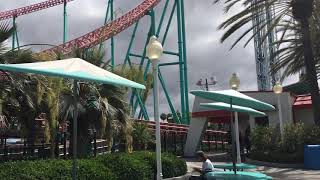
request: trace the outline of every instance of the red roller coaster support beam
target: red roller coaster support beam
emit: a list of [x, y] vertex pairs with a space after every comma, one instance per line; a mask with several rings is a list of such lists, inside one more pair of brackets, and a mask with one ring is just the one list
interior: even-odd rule
[[[64, 0], [49, 0], [47, 1], [46, 1], [28, 6], [19, 8], [17, 9], [7, 11], [3, 12], [0, 12], [0, 20], [10, 19], [11, 18], [16, 17], [27, 14], [31, 13], [56, 6], [64, 3]], [[68, 2], [72, 1], [74, 0], [65, 0]]]
[[60, 45], [50, 49], [49, 49], [42, 52], [50, 54], [54, 53], [58, 51], [64, 53], [62, 54], [67, 54], [73, 51], [74, 48], [89, 48], [94, 46], [116, 35], [129, 27], [134, 23], [144, 16], [155, 6], [161, 1], [159, 0], [144, 0], [143, 2], [133, 9], [124, 15], [97, 29], [82, 36]]

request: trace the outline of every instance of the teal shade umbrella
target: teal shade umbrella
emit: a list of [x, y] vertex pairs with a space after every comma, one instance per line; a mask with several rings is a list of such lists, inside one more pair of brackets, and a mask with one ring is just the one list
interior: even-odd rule
[[106, 84], [118, 85], [130, 87], [134, 88], [145, 89], [145, 86], [129, 80], [98, 67], [84, 60], [77, 58], [70, 58], [72, 59], [58, 60], [52, 61], [31, 63], [15, 64], [0, 64], [0, 68], [1, 70], [17, 72], [25, 73], [29, 73], [40, 74], [48, 76], [55, 76], [65, 78], [67, 78], [84, 81], [88, 81]]
[[[236, 112], [248, 113], [248, 114], [253, 116], [256, 117], [266, 116], [266, 114], [264, 113], [251, 108], [235, 105], [228, 104], [226, 103], [217, 102], [215, 103], [200, 103], [200, 106], [217, 110], [223, 110], [227, 111]], [[234, 161], [234, 158], [232, 164], [234, 172], [236, 172], [237, 166]], [[233, 158], [234, 156], [234, 143], [232, 143], [232, 148]], [[236, 133], [239, 133], [238, 130], [239, 129], [236, 129]]]
[[[202, 98], [218, 102], [216, 103], [211, 104], [213, 103], [202, 104], [203, 106], [218, 109], [239, 112], [245, 112], [245, 111], [256, 114], [263, 115], [262, 112], [256, 111], [255, 109], [266, 111], [270, 111], [275, 110], [274, 106], [271, 105], [267, 103], [260, 101], [241, 93], [237, 91], [230, 89], [231, 90], [211, 91], [206, 91], [198, 90], [192, 91], [189, 93]], [[233, 118], [231, 114], [231, 116], [232, 148], [232, 157], [234, 173], [236, 173], [235, 154], [234, 138], [235, 134], [232, 126], [233, 122]], [[236, 127], [236, 131], [238, 132], [238, 130]]]
[[199, 90], [191, 91], [190, 93], [194, 95], [202, 98], [219, 102], [229, 103], [229, 105], [232, 100], [232, 104], [241, 106], [248, 107], [264, 111], [271, 111], [275, 110], [274, 106], [271, 105], [248, 96], [237, 91], [231, 89], [231, 90], [211, 91], [205, 91]]
[[200, 106], [204, 107], [218, 110], [222, 110], [236, 112], [249, 113], [247, 114], [251, 115], [255, 117], [260, 117], [265, 116], [267, 115], [263, 112], [258, 111], [254, 109], [246, 107], [235, 105], [232, 106], [232, 108], [230, 108], [230, 104], [218, 102], [216, 103], [200, 103]]
[[[58, 77], [74, 79], [74, 86], [73, 91], [75, 99], [75, 103], [78, 96], [78, 85], [77, 80], [84, 81], [88, 81], [106, 84], [118, 85], [123, 86], [142, 89], [145, 89], [145, 86], [129, 80], [107, 71], [88, 62], [78, 58], [70, 58], [72, 59], [58, 60], [52, 61], [31, 63], [17, 64], [0, 64], [0, 69], [5, 71], [9, 71], [25, 73], [31, 73], [44, 75], [49, 76], [56, 76]], [[77, 154], [77, 118], [78, 114], [77, 105], [75, 105], [73, 118], [73, 175], [73, 179], [77, 179], [77, 160], [76, 162]]]

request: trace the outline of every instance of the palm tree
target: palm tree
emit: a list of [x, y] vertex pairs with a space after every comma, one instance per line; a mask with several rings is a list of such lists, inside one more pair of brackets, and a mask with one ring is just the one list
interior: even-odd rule
[[[219, 29], [224, 29], [228, 28], [222, 37], [220, 42], [223, 42], [233, 34], [239, 30], [239, 29], [247, 27], [243, 34], [242, 33], [232, 46], [232, 48], [241, 41], [244, 37], [249, 35], [249, 37], [245, 44], [245, 47], [253, 38], [257, 32], [254, 32], [252, 36], [248, 34], [259, 26], [249, 25], [255, 17], [261, 15], [264, 11], [262, 10], [269, 9], [273, 6], [275, 9], [275, 14], [274, 18], [264, 23], [259, 25], [261, 29], [266, 28], [268, 33], [269, 33], [278, 29], [277, 33], [281, 34], [280, 39], [276, 44], [280, 47], [275, 54], [279, 56], [281, 60], [275, 65], [273, 73], [284, 67], [288, 69], [285, 70], [285, 75], [295, 73], [299, 70], [298, 67], [305, 67], [307, 72], [306, 77], [308, 81], [312, 98], [314, 120], [316, 124], [320, 126], [320, 100], [319, 89], [317, 79], [317, 64], [312, 51], [313, 45], [311, 41], [309, 21], [310, 17], [316, 18], [315, 22], [319, 22], [319, 12], [312, 11], [314, 7], [319, 8], [319, 2], [315, 2], [312, 0], [258, 0], [254, 2], [251, 0], [225, 0], [226, 7], [225, 9], [227, 13], [231, 8], [240, 3], [244, 6], [244, 10], [243, 10], [225, 21], [219, 26]], [[302, 36], [296, 36], [292, 39], [294, 32], [299, 32]], [[316, 23], [312, 25], [317, 28], [320, 26]], [[266, 40], [267, 34], [261, 39]], [[221, 1], [220, 0], [216, 0], [215, 2]]]
[[[106, 85], [90, 83], [81, 83], [79, 89], [79, 98], [77, 104], [79, 111], [78, 122], [78, 138], [81, 143], [78, 143], [79, 156], [86, 156], [88, 148], [91, 143], [88, 137], [88, 129], [96, 130], [99, 137], [107, 139], [110, 148], [115, 140], [121, 141], [129, 139], [125, 135], [130, 135], [131, 123], [129, 116], [129, 110], [127, 102], [125, 100], [126, 88], [120, 88], [110, 85]], [[92, 48], [87, 50], [78, 49], [74, 51], [74, 53], [68, 56], [81, 58], [97, 66], [107, 69], [108, 67], [108, 61], [104, 61], [104, 51], [98, 48]], [[59, 119], [72, 121], [74, 105], [73, 95], [71, 91], [66, 91], [61, 94], [60, 105]], [[72, 128], [70, 128], [71, 132], [72, 134]]]
[[[146, 86], [146, 89], [142, 91], [140, 90], [133, 90], [133, 92], [131, 93], [137, 94], [135, 95], [140, 94], [142, 102], [145, 104], [149, 95], [150, 95], [150, 91], [152, 90], [153, 86], [153, 77], [152, 72], [150, 72], [144, 73], [140, 65], [136, 64], [130, 64], [130, 66], [125, 66], [127, 65], [120, 64], [120, 65], [116, 67], [114, 73], [115, 73], [128, 79], [134, 81], [138, 83], [143, 84]], [[135, 112], [131, 112], [132, 117], [134, 115], [133, 113]], [[139, 118], [141, 117], [140, 115], [141, 113], [139, 114]]]
[[[1, 82], [0, 97], [0, 106], [4, 111], [0, 113], [1, 116], [3, 112], [7, 115], [17, 117], [22, 127], [22, 134], [28, 137], [28, 142], [32, 144], [36, 141], [34, 132], [35, 126], [34, 120], [39, 113], [40, 107], [36, 105], [35, 94], [34, 90], [36, 85], [37, 77], [33, 76], [29, 76], [25, 74], [4, 72], [1, 74], [5, 75], [7, 80]], [[25, 49], [19, 49], [9, 50], [6, 45], [7, 38], [10, 38], [15, 30], [15, 27], [10, 27], [9, 23], [0, 23], [0, 63], [22, 63], [33, 62], [37, 60], [32, 56], [32, 51]], [[3, 102], [7, 105], [3, 108]], [[12, 105], [8, 108], [7, 104]], [[10, 110], [16, 110], [13, 112]]]

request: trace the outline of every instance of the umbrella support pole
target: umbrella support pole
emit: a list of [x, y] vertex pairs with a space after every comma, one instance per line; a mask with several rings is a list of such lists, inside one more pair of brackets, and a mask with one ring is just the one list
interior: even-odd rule
[[240, 163], [241, 163], [240, 148], [239, 132], [239, 123], [238, 112], [234, 112], [235, 121], [234, 126], [235, 124], [235, 130], [236, 150], [237, 154], [236, 152], [237, 161], [235, 162]]
[[77, 124], [78, 110], [77, 106], [78, 94], [78, 83], [75, 79], [74, 81], [74, 85], [73, 89], [74, 97], [74, 107], [73, 124], [73, 141], [72, 154], [73, 158], [72, 171], [72, 178], [73, 180], [77, 180], [78, 179], [77, 174], [77, 140]]
[[233, 170], [236, 175], [236, 169], [237, 171], [236, 167], [235, 156], [235, 139], [234, 134], [235, 136], [234, 129], [233, 117], [232, 106], [232, 98], [230, 98], [230, 107], [231, 117], [230, 121], [231, 135], [232, 149], [232, 153], [231, 154], [232, 156]]

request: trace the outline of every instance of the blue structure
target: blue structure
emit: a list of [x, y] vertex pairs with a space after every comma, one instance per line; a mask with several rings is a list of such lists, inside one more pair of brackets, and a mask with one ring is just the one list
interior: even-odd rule
[[320, 145], [305, 145], [304, 150], [304, 167], [307, 169], [320, 170]]

